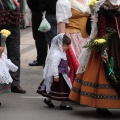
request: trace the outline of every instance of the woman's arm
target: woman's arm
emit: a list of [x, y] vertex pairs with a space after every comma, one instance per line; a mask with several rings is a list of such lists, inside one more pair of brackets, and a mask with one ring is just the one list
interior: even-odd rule
[[68, 0], [58, 0], [56, 4], [56, 17], [58, 25], [58, 34], [61, 33], [65, 33], [66, 24], [70, 23], [69, 22], [69, 19], [72, 15], [71, 10], [71, 6]]
[[65, 29], [66, 25], [65, 27], [66, 24], [63, 22], [59, 22], [58, 25], [58, 34], [61, 33], [65, 33]]

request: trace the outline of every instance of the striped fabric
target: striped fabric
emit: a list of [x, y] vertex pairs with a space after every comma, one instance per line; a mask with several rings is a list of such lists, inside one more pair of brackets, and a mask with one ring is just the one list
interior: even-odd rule
[[70, 90], [66, 82], [65, 83], [65, 79], [64, 79], [62, 74], [60, 72], [59, 77], [59, 82], [57, 82], [53, 81], [51, 88], [51, 91], [48, 95], [46, 92], [46, 88], [45, 90], [41, 90], [41, 88], [44, 82], [44, 80], [41, 82], [39, 87], [38, 88], [37, 93], [42, 95], [42, 96], [51, 98], [52, 100], [61, 101], [69, 101], [68, 97], [69, 95]]
[[10, 84], [0, 84], [0, 95], [3, 94], [11, 92], [11, 88]]
[[75, 55], [77, 60], [78, 60], [79, 57], [81, 52], [82, 52], [83, 47], [87, 42], [89, 39], [89, 37], [85, 38], [82, 37], [81, 33], [78, 33], [76, 32], [72, 34], [70, 33], [66, 33], [66, 35], [70, 37], [72, 42], [71, 41], [71, 46], [73, 51]]
[[11, 10], [15, 10], [16, 8], [15, 4], [14, 4], [13, 0], [0, 0], [0, 11]]

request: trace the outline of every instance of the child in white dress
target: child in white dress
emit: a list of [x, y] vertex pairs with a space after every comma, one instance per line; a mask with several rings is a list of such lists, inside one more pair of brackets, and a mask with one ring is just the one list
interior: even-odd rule
[[68, 106], [66, 102], [66, 101], [70, 100], [68, 98], [70, 90], [72, 87], [72, 85], [69, 76], [69, 72], [67, 60], [66, 53], [65, 51], [69, 48], [68, 47], [71, 43], [71, 41], [69, 37], [67, 37], [64, 33], [60, 33], [62, 34], [59, 34], [55, 37], [53, 39], [51, 45], [51, 47], [47, 56], [47, 57], [44, 70], [43, 79], [44, 79], [38, 88], [37, 92], [42, 95], [46, 97], [47, 97], [44, 101], [44, 103], [48, 105], [51, 108], [55, 107], [54, 106], [51, 100], [61, 101], [60, 109], [63, 110], [72, 110], [72, 107]]
[[[3, 28], [0, 32], [0, 37], [1, 35], [0, 42], [0, 95], [6, 93], [10, 92], [11, 88], [10, 84], [11, 84], [13, 80], [10, 75], [9, 71], [16, 72], [18, 69], [18, 67], [12, 63], [10, 59], [7, 59], [7, 57], [4, 53], [4, 50], [6, 42], [7, 37], [12, 33], [8, 30], [4, 29]], [[1, 101], [0, 104], [1, 106]]]
[[13, 82], [13, 80], [9, 72], [9, 71], [16, 72], [18, 69], [18, 67], [12, 63], [10, 59], [7, 59], [7, 57], [3, 52], [0, 59], [0, 84], [8, 84]]

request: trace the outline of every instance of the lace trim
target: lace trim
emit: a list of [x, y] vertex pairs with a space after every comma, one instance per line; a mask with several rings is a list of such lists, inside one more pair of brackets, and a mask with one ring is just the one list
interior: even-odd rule
[[87, 12], [90, 13], [90, 10], [88, 5], [86, 1], [83, 2], [85, 3], [81, 3], [76, 0], [69, 0], [72, 8], [82, 12], [85, 13]]
[[81, 73], [81, 74], [85, 71], [87, 64], [89, 60], [90, 54], [92, 52], [89, 51], [85, 48], [83, 48], [81, 55], [80, 53], [79, 61], [80, 65], [78, 69], [76, 74]]
[[95, 94], [90, 92], [82, 91], [74, 87], [73, 86], [72, 91], [82, 96], [84, 96], [96, 99], [105, 99], [116, 100], [120, 100], [120, 97], [118, 95], [114, 95], [100, 94]]
[[13, 80], [12, 79], [10, 75], [6, 65], [4, 61], [2, 60], [0, 60], [0, 84], [5, 84], [6, 83], [7, 84], [12, 83]]
[[93, 88], [106, 89], [112, 89], [112, 86], [111, 85], [103, 84], [98, 84], [94, 83], [81, 80], [77, 78], [76, 77], [75, 81], [80, 84], [86, 86], [93, 87]]
[[8, 84], [13, 82], [13, 80], [11, 76], [10, 75], [9, 70], [13, 71], [11, 72], [16, 72], [18, 69], [18, 67], [12, 63], [8, 58], [7, 60], [7, 56], [3, 53], [2, 55], [2, 59], [0, 59], [0, 84]]

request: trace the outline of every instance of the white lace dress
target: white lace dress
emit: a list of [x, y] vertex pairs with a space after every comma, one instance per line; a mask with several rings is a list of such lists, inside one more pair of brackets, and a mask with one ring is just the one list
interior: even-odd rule
[[7, 84], [12, 83], [13, 79], [12, 79], [10, 74], [9, 71], [16, 72], [18, 69], [18, 67], [12, 63], [10, 59], [7, 59], [7, 57], [3, 52], [2, 57], [1, 59], [0, 57], [0, 84]]

